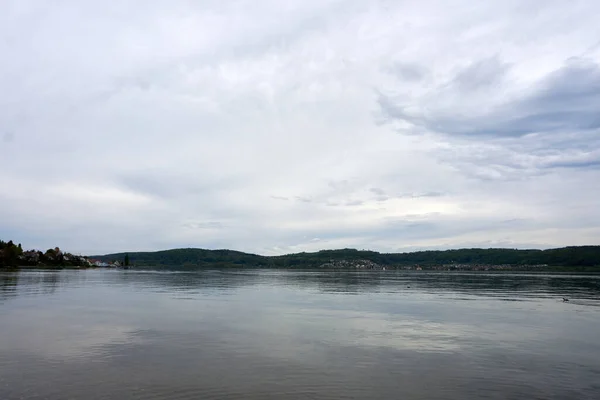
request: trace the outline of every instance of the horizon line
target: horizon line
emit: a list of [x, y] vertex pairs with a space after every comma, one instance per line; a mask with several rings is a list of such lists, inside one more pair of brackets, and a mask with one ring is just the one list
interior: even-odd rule
[[554, 247], [542, 249], [538, 248], [519, 248], [497, 247], [466, 247], [442, 249], [428, 249], [407, 251], [389, 252], [382, 252], [374, 250], [349, 248], [324, 249], [313, 251], [303, 251], [290, 253], [286, 253], [278, 255], [266, 255], [225, 248], [212, 249], [199, 247], [181, 247], [166, 249], [147, 251], [123, 251], [111, 253], [99, 254], [90, 254], [85, 257], [102, 257], [114, 255], [142, 253], [155, 253], [179, 250], [194, 250], [217, 251], [229, 251], [263, 257], [280, 257], [301, 254], [313, 254], [330, 251], [331, 252], [346, 250], [350, 250], [360, 252], [368, 252], [382, 254], [407, 254], [425, 252], [439, 252], [465, 250], [502, 250], [525, 251], [546, 251], [570, 248], [595, 247], [600, 247], [600, 244], [589, 244], [585, 245], [569, 245], [558, 247]]

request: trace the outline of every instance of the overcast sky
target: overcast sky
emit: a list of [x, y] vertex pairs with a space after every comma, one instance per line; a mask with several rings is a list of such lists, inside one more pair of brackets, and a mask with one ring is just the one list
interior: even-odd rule
[[472, 246], [481, 247], [542, 248], [600, 243], [600, 2], [595, 0], [483, 1], [290, 0], [182, 1], [4, 0], [0, 2], [0, 238], [23, 243], [24, 248], [59, 247], [85, 254], [184, 247], [229, 248], [267, 255], [347, 247], [390, 252]]

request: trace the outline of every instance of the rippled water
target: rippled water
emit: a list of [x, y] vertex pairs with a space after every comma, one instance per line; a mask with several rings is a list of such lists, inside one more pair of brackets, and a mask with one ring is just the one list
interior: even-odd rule
[[600, 399], [600, 276], [449, 273], [248, 271], [209, 271], [194, 273], [89, 270], [52, 272], [44, 271], [0, 272], [0, 399], [436, 399]]

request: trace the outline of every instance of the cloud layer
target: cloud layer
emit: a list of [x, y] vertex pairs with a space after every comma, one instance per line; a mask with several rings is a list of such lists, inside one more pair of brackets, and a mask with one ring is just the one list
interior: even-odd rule
[[185, 246], [234, 249], [269, 254], [351, 246], [386, 251], [469, 246], [546, 247], [574, 244], [597, 244], [600, 231], [600, 112], [600, 31], [596, 19], [600, 6], [591, 1], [530, 3], [518, 1], [491, 1], [476, 5], [466, 1], [306, 1], [168, 2], [132, 0], [113, 4], [68, 0], [47, 5], [42, 2], [7, 0], [0, 5], [0, 236], [22, 242], [25, 247], [61, 247], [84, 253], [159, 249]]

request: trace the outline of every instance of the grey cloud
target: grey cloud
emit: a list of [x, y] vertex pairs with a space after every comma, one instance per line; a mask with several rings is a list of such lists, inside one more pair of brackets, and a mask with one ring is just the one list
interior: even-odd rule
[[[277, 18], [272, 18], [270, 23], [264, 25], [272, 29], [265, 29], [261, 25], [251, 24], [252, 32], [244, 36], [242, 40], [232, 40], [225, 46], [215, 46], [208, 51], [160, 62], [134, 72], [117, 76], [113, 80], [112, 89], [107, 93], [106, 98], [128, 88], [136, 88], [144, 91], [154, 87], [167, 86], [169, 80], [184, 70], [191, 72], [198, 69], [207, 68], [218, 68], [223, 62], [239, 62], [269, 55], [277, 57], [285, 53], [308, 37], [323, 34], [331, 24], [330, 20], [322, 15], [337, 15], [352, 14], [360, 11], [365, 6], [358, 2], [342, 4], [334, 1], [330, 3], [325, 2], [314, 9], [311, 7], [301, 8], [290, 7], [279, 10]], [[258, 17], [264, 14], [272, 13], [276, 4], [261, 9], [260, 5], [248, 7], [247, 12]], [[283, 17], [293, 14], [294, 18], [289, 18], [287, 22], [283, 22]], [[219, 19], [226, 16], [217, 14]], [[218, 10], [223, 12], [228, 10]]]
[[438, 216], [431, 218], [428, 217], [416, 220], [403, 218], [389, 219], [386, 221], [385, 228], [378, 234], [387, 235], [391, 237], [401, 235], [405, 237], [409, 240], [416, 240], [428, 238], [434, 238], [441, 239], [455, 236], [467, 233], [473, 233], [490, 230], [512, 229], [518, 226], [522, 226], [525, 221], [517, 218], [509, 220], [491, 217], [483, 219], [471, 218], [464, 219], [459, 223], [455, 218], [449, 217]]
[[557, 169], [590, 170], [597, 169], [600, 165], [600, 141], [590, 138], [600, 132], [593, 132], [589, 135], [579, 134], [580, 140], [567, 140], [562, 134], [552, 133], [498, 142], [491, 144], [478, 143], [462, 144], [456, 143], [453, 147], [437, 153], [441, 160], [459, 170], [465, 176], [479, 180], [490, 181], [521, 181], [554, 173]]
[[[445, 111], [437, 111], [434, 103], [430, 108], [426, 103], [422, 107], [427, 107], [428, 111], [408, 111], [414, 106], [399, 102], [392, 96], [379, 93], [378, 104], [388, 122], [402, 121], [437, 132], [451, 135], [511, 137], [516, 137], [539, 132], [562, 132], [571, 130], [586, 131], [600, 128], [600, 65], [590, 60], [572, 59], [559, 69], [541, 80], [531, 91], [515, 101], [494, 107], [487, 113], [461, 116], [459, 108], [452, 115]], [[500, 64], [479, 64], [461, 73], [455, 78], [460, 88], [475, 87], [492, 82]], [[459, 89], [456, 94], [458, 102], [462, 93]]]
[[600, 168], [600, 159], [596, 160], [584, 161], [559, 161], [547, 163], [545, 167], [554, 168], [579, 168], [588, 169], [592, 168], [597, 169], [595, 168]]
[[431, 191], [427, 191], [425, 192], [421, 192], [401, 193], [394, 197], [401, 198], [419, 198], [436, 197], [440, 197], [445, 195], [445, 193], [441, 192]]
[[370, 191], [371, 192], [377, 195], [384, 195], [386, 194], [384, 190], [380, 188], [371, 188]]
[[357, 200], [350, 200], [345, 203], [346, 206], [359, 206], [365, 203], [363, 202], [365, 201]]
[[550, 169], [561, 168], [582, 169], [586, 170], [600, 168], [600, 143], [591, 143], [588, 147], [594, 150], [585, 150], [574, 146], [574, 148], [566, 147], [562, 149], [555, 149], [554, 151], [545, 153], [541, 152], [533, 152], [535, 167], [546, 170]]
[[137, 175], [128, 175], [122, 176], [119, 180], [124, 187], [135, 192], [167, 199], [184, 195], [197, 194], [206, 191], [207, 187], [198, 182], [184, 180], [177, 176], [153, 174], [139, 174]]
[[453, 80], [452, 84], [457, 86], [458, 90], [463, 92], [476, 90], [482, 88], [486, 88], [501, 83], [505, 75], [509, 68], [508, 64], [504, 63], [497, 57], [493, 57], [475, 62], [470, 65], [458, 73]]
[[15, 138], [14, 134], [10, 132], [7, 132], [2, 135], [2, 141], [5, 143], [9, 143], [13, 142]]
[[373, 196], [362, 198], [364, 199], [351, 198], [341, 199], [338, 201], [327, 200], [322, 203], [328, 206], [334, 207], [337, 206], [342, 206], [351, 207], [363, 205], [369, 201], [384, 202], [394, 198], [403, 199], [411, 198], [414, 199], [432, 197], [440, 197], [445, 195], [445, 193], [432, 191], [418, 192], [413, 192], [394, 194], [388, 194], [385, 190], [375, 187], [368, 190]]
[[289, 198], [284, 196], [271, 195], [270, 197], [277, 200], [282, 200], [286, 201], [290, 199]]
[[418, 81], [424, 78], [428, 71], [425, 67], [414, 63], [408, 63], [396, 62], [383, 70], [397, 77], [398, 79], [411, 82], [412, 81]]
[[368, 190], [375, 195], [375, 200], [381, 202], [386, 201], [390, 198], [383, 189], [379, 188], [372, 188]]
[[528, 220], [524, 218], [510, 218], [512, 219], [508, 219], [500, 221], [501, 224], [516, 225], [522, 225], [526, 223], [527, 223]]
[[192, 229], [223, 229], [224, 225], [220, 222], [216, 221], [207, 221], [203, 222], [192, 222], [181, 225], [185, 228]]
[[328, 200], [324, 202], [325, 205], [330, 206], [342, 206], [351, 207], [363, 205], [369, 200], [373, 201], [382, 202], [395, 198], [402, 199], [410, 198], [415, 199], [433, 197], [440, 197], [445, 195], [445, 193], [432, 191], [422, 192], [401, 193], [396, 195], [388, 195], [382, 188], [370, 188], [369, 192], [375, 195], [367, 199], [360, 199], [350, 198], [342, 201], [341, 203]]
[[[409, 221], [420, 220], [427, 220], [438, 219], [443, 216], [442, 213], [438, 212], [429, 212], [431, 213], [417, 214], [406, 214], [404, 217], [405, 220], [411, 220]], [[383, 219], [386, 221], [391, 222], [398, 220], [398, 218], [396, 217], [388, 217]]]
[[329, 187], [335, 190], [345, 190], [352, 186], [349, 180], [339, 180], [337, 181], [328, 181], [327, 184]]
[[185, 196], [214, 196], [216, 193], [226, 191], [240, 183], [241, 179], [232, 177], [219, 179], [203, 175], [193, 176], [171, 172], [154, 171], [150, 170], [149, 171], [125, 174], [118, 175], [115, 180], [122, 186], [127, 189], [135, 192], [165, 199], [178, 198]]
[[445, 194], [441, 192], [430, 191], [428, 192], [416, 193], [412, 194], [413, 199], [414, 198], [427, 197], [440, 197], [445, 195]]
[[311, 203], [313, 200], [311, 198], [300, 196], [295, 196], [295, 199], [301, 202], [307, 203]]

